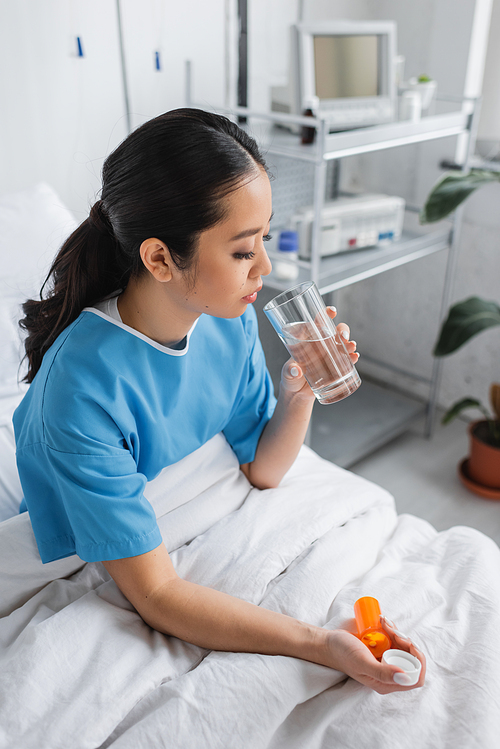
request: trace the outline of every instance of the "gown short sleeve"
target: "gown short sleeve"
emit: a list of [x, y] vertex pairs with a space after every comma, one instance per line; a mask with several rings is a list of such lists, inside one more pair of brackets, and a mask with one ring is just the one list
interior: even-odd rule
[[[94, 404], [88, 403], [85, 410], [87, 431], [100, 439], [93, 439], [73, 433], [71, 441], [64, 433], [51, 429], [43, 442], [34, 443], [18, 449], [17, 460], [25, 497], [37, 496], [38, 502], [30, 504], [30, 516], [42, 561], [45, 562], [77, 553], [86, 562], [102, 561], [139, 555], [156, 548], [162, 541], [153, 508], [143, 494], [147, 478], [139, 472], [131, 452], [120, 442], [120, 435], [109, 418], [107, 422], [100, 414], [98, 431], [90, 429], [91, 422], [97, 423], [92, 412]], [[72, 420], [70, 408], [67, 419]], [[52, 512], [45, 511], [49, 505]]]

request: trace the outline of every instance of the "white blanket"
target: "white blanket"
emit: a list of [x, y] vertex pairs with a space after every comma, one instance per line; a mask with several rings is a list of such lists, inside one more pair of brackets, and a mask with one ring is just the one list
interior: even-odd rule
[[408, 748], [449, 747], [495, 749], [500, 745], [500, 549], [482, 534], [462, 527], [438, 534], [428, 523], [410, 516], [397, 517], [391, 497], [384, 490], [319, 458], [306, 447], [278, 489], [261, 491], [250, 488], [223, 436], [219, 436], [148, 485], [147, 495], [155, 507], [164, 539], [178, 573], [184, 577], [321, 626], [336, 627], [353, 616], [353, 602], [361, 595], [377, 596], [385, 614], [416, 641], [428, 657], [427, 681], [422, 689], [382, 697], [334, 670], [292, 658], [206, 651], [150, 630], [126, 601], [100, 564], [85, 564], [76, 557], [41, 566], [27, 514], [0, 523], [0, 747], [11, 749], [158, 749], [259, 749]]

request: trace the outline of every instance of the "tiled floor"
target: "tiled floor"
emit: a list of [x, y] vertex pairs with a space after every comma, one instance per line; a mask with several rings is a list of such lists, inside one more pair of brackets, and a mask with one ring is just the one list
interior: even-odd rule
[[460, 483], [457, 473], [457, 463], [468, 454], [467, 425], [462, 421], [456, 421], [445, 427], [437, 427], [431, 439], [426, 439], [418, 427], [405, 434], [353, 466], [350, 470], [382, 486], [391, 492], [395, 498], [398, 513], [409, 513], [426, 519], [438, 530], [443, 530], [455, 525], [466, 525], [476, 528], [492, 538], [500, 545], [500, 501], [487, 500], [472, 494]]

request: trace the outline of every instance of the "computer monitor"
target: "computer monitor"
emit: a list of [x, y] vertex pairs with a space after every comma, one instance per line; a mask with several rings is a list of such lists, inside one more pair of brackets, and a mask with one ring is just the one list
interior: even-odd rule
[[288, 88], [273, 89], [272, 109], [298, 114], [313, 108], [327, 119], [330, 131], [341, 130], [391, 121], [395, 119], [396, 109], [395, 59], [396, 53], [396, 23], [391, 21], [325, 21], [299, 24], [291, 28], [290, 77]]

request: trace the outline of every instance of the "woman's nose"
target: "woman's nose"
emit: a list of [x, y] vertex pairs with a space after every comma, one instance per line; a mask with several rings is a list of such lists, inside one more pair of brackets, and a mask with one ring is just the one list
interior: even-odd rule
[[254, 265], [254, 275], [260, 275], [265, 276], [269, 275], [272, 269], [272, 265], [268, 255], [264, 247], [262, 247], [260, 252], [258, 253], [258, 257]]

